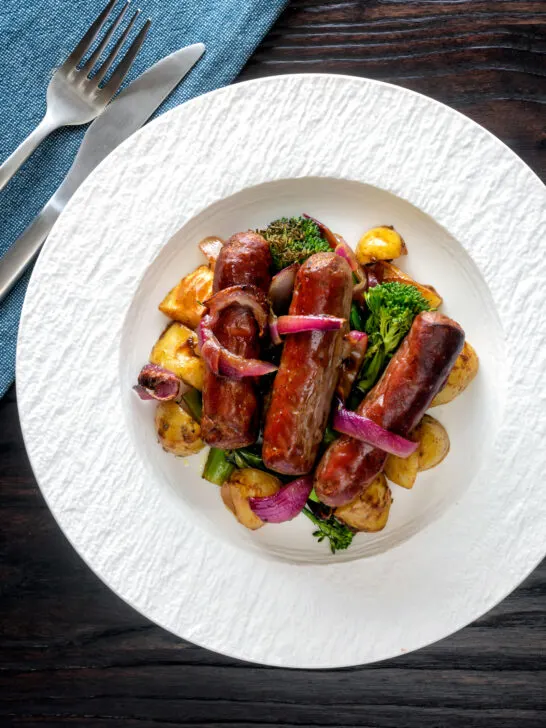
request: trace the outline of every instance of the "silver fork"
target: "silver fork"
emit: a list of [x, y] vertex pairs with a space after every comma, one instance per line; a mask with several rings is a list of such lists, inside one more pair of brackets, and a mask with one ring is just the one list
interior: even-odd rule
[[109, 0], [107, 5], [62, 65], [55, 71], [47, 90], [47, 106], [45, 116], [37, 127], [0, 167], [0, 189], [1, 191], [24, 162], [43, 140], [54, 130], [63, 126], [79, 125], [87, 123], [97, 117], [115, 95], [133, 63], [147, 34], [151, 21], [147, 20], [133, 41], [108, 82], [101, 89], [100, 84], [112, 66], [141, 11], [137, 9], [123, 32], [93, 78], [88, 77], [124, 17], [130, 5], [130, 0], [126, 1], [99, 44], [82, 67], [78, 69], [79, 64], [95, 40], [108, 19], [117, 0]]

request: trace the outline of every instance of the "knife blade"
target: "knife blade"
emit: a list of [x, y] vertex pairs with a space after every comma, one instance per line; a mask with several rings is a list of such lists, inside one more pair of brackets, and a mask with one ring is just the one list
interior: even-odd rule
[[35, 259], [53, 226], [65, 206], [81, 184], [99, 163], [122, 142], [143, 125], [192, 68], [206, 50], [204, 44], [198, 43], [179, 50], [160, 60], [137, 78], [115, 98], [88, 128], [71, 167], [62, 183], [41, 211], [0, 260], [0, 303], [31, 262]]

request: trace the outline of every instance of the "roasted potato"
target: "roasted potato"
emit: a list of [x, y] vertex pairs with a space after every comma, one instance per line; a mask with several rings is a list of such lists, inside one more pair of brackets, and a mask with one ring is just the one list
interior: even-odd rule
[[178, 321], [193, 329], [197, 328], [204, 309], [202, 302], [208, 299], [212, 294], [213, 272], [208, 266], [202, 265], [181, 280], [167, 295], [159, 305], [159, 309], [173, 320]]
[[398, 282], [412, 285], [417, 288], [430, 305], [431, 309], [437, 309], [441, 304], [443, 300], [436, 290], [431, 286], [421, 284], [417, 282], [396, 266], [386, 261], [381, 260], [370, 265], [369, 270], [380, 283], [387, 282]]
[[418, 472], [430, 469], [436, 466], [445, 458], [449, 451], [450, 447], [450, 443], [448, 433], [440, 422], [426, 413], [418, 426], [412, 431], [412, 440], [419, 440], [418, 455]]
[[407, 249], [404, 240], [396, 230], [391, 226], [379, 226], [369, 230], [362, 236], [357, 245], [356, 250], [356, 256], [360, 265], [365, 265], [380, 260], [390, 260], [407, 254]]
[[385, 462], [384, 473], [388, 479], [398, 485], [407, 489], [411, 489], [415, 482], [419, 466], [419, 451], [417, 450], [407, 458], [402, 458], [389, 454]]
[[205, 365], [198, 352], [198, 341], [195, 333], [179, 322], [174, 322], [167, 327], [153, 347], [150, 357], [150, 362], [161, 366], [175, 374], [188, 384], [201, 391], [203, 387], [203, 381], [205, 370]]
[[221, 497], [224, 504], [235, 516], [236, 514], [235, 507], [233, 501], [231, 493], [231, 486], [229, 480], [226, 480], [221, 487]]
[[477, 374], [479, 366], [479, 360], [475, 350], [466, 340], [463, 349], [461, 353], [455, 362], [454, 366], [450, 373], [446, 383], [442, 389], [432, 401], [431, 406], [435, 406], [445, 404], [451, 401], [464, 391]]
[[158, 437], [163, 449], [178, 456], [188, 456], [197, 453], [204, 447], [204, 443], [201, 439], [201, 427], [178, 403], [172, 401], [158, 403], [155, 418], [155, 424]]
[[350, 527], [358, 531], [375, 532], [382, 530], [386, 525], [392, 501], [392, 495], [384, 474], [380, 473], [364, 491], [355, 500], [348, 504], [335, 509], [335, 515]]
[[231, 510], [242, 525], [251, 530], [255, 530], [264, 525], [263, 521], [253, 513], [247, 500], [251, 497], [262, 497], [272, 495], [280, 489], [281, 481], [274, 476], [261, 470], [252, 468], [246, 468], [235, 471], [230, 478], [222, 487], [221, 494], [224, 504]]

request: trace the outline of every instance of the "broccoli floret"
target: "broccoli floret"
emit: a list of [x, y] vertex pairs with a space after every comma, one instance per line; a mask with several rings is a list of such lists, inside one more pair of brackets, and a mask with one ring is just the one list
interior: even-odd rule
[[257, 231], [269, 242], [274, 268], [280, 270], [294, 263], [302, 263], [313, 254], [320, 252], [327, 252], [331, 250], [327, 241], [323, 239], [318, 227], [314, 221], [301, 216], [290, 218], [282, 218], [269, 224], [266, 229]]
[[369, 313], [365, 328], [369, 338], [368, 350], [364, 362], [358, 384], [358, 388], [362, 391], [368, 391], [375, 383], [403, 339], [409, 331], [415, 317], [421, 312], [430, 309], [429, 304], [415, 286], [397, 282], [390, 282], [377, 285], [366, 294], [366, 301]]
[[379, 331], [387, 352], [393, 351], [410, 329], [414, 318], [421, 312], [429, 309], [429, 304], [416, 287], [398, 282], [387, 282], [374, 287], [366, 295], [366, 301], [370, 315], [366, 323], [366, 332], [371, 335]]
[[354, 534], [347, 526], [333, 515], [326, 517], [320, 517], [322, 505], [317, 503], [313, 500], [308, 500], [307, 505], [302, 511], [318, 528], [313, 532], [313, 536], [317, 538], [319, 543], [328, 537], [332, 554], [339, 550], [345, 550], [351, 545]]

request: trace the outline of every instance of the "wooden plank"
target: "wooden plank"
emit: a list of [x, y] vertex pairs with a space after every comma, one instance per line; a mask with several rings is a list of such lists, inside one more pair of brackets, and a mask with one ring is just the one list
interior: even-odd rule
[[[468, 628], [430, 647], [378, 665], [335, 671], [289, 671], [250, 665], [184, 643], [144, 619], [109, 591], [82, 563], [56, 525], [37, 488], [25, 452], [18, 420], [14, 387], [0, 403], [0, 579], [0, 720], [2, 725], [155, 728], [174, 725], [241, 728], [342, 726], [368, 728], [542, 728], [546, 723], [546, 561], [500, 605]], [[397, 83], [454, 106], [488, 128], [525, 159], [540, 176], [546, 177], [546, 60], [546, 3], [511, 0], [490, 2], [468, 0], [396, 2], [378, 0], [341, 2], [294, 0], [240, 75], [242, 80], [280, 73], [309, 72], [347, 73]]]

